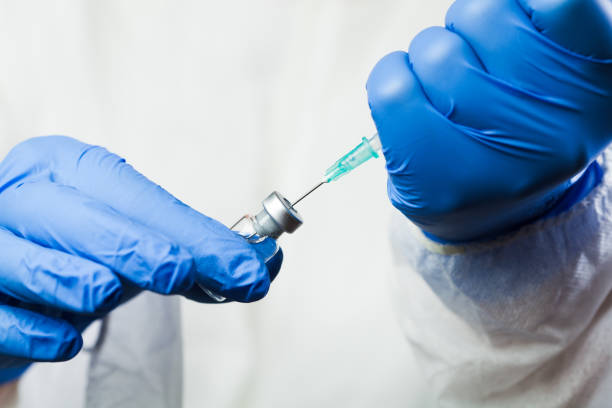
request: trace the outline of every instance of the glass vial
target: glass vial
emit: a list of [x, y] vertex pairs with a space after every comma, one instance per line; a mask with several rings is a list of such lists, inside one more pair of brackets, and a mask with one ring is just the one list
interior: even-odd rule
[[[278, 192], [274, 191], [262, 202], [263, 209], [255, 215], [246, 215], [239, 219], [231, 228], [233, 230], [237, 232], [245, 239], [251, 243], [255, 244], [261, 242], [268, 237], [270, 237], [276, 240], [284, 233], [292, 233], [303, 224], [300, 214], [296, 211], [288, 200]], [[202, 288], [206, 294], [218, 302], [224, 302], [225, 298], [205, 288]], [[274, 256], [278, 250], [278, 243], [276, 250], [266, 261], [266, 262]]]

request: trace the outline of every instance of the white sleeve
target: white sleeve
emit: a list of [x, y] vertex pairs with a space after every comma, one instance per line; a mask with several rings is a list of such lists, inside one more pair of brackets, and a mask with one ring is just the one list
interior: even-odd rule
[[604, 180], [587, 197], [560, 216], [539, 221], [492, 242], [460, 246], [440, 245], [426, 239], [420, 230], [399, 214], [394, 219], [392, 233], [396, 265], [393, 276], [394, 302], [404, 332], [429, 386], [423, 393], [433, 407], [608, 407], [612, 399], [612, 299], [609, 295], [612, 287], [612, 176], [603, 162]]

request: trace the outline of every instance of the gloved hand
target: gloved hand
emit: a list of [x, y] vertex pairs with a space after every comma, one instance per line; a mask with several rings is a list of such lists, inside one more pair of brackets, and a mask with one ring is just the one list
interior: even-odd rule
[[494, 237], [547, 214], [560, 212], [585, 196], [601, 178], [601, 169], [594, 162], [576, 184], [569, 180], [587, 167], [612, 139], [612, 6], [608, 0], [458, 0], [451, 6], [446, 17], [446, 28], [434, 27], [421, 32], [410, 45], [409, 53], [395, 52], [383, 58], [372, 71], [367, 86], [372, 115], [380, 135], [389, 175], [388, 192], [393, 204], [430, 236], [441, 241], [459, 242]]
[[262, 298], [267, 292], [271, 281], [278, 272], [283, 258], [280, 251], [265, 264], [276, 248], [275, 241], [268, 239], [254, 246], [221, 224], [193, 210], [147, 179], [117, 156], [100, 147], [91, 146], [67, 137], [53, 136], [31, 139], [16, 146], [0, 164], [0, 382], [9, 380], [19, 375], [31, 361], [58, 361], [71, 358], [80, 350], [82, 343], [80, 332], [96, 318], [144, 290], [165, 294], [180, 294], [199, 301], [213, 301], [201, 290], [200, 285], [231, 300], [249, 302]]

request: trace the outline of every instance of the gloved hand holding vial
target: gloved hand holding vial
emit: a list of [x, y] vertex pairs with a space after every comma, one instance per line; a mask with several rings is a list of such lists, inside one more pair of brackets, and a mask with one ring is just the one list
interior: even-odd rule
[[252, 302], [264, 297], [282, 262], [282, 253], [272, 238], [250, 243], [218, 222], [190, 208], [139, 173], [122, 159], [103, 148], [89, 145], [67, 137], [51, 136], [28, 140], [16, 146], [0, 164], [0, 276], [2, 283], [0, 294], [0, 356], [0, 382], [18, 377], [32, 361], [62, 361], [73, 357], [82, 347], [81, 333], [91, 322], [145, 290], [166, 294], [179, 294], [200, 302], [216, 302], [203, 292], [202, 287], [233, 301]]

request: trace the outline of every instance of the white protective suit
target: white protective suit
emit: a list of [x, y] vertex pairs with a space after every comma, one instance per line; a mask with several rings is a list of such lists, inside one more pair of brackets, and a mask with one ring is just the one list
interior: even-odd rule
[[[88, 334], [88, 349], [66, 364], [36, 364], [21, 380], [17, 408], [138, 407], [212, 407], [217, 408], [510, 406], [515, 407], [580, 406], [605, 407], [612, 392], [606, 384], [609, 363], [607, 309], [610, 178], [566, 215], [526, 228], [506, 240], [475, 248], [446, 248], [430, 243], [400, 214], [392, 222], [396, 266], [390, 291], [387, 278], [394, 267], [388, 237], [388, 214], [394, 213], [387, 199], [384, 168], [379, 161], [318, 192], [299, 206], [306, 224], [292, 236], [281, 238], [286, 261], [267, 298], [253, 305], [204, 305], [182, 300], [183, 368], [177, 298], [144, 294], [111, 314], [104, 342], [99, 342], [99, 325]], [[161, 0], [99, 1], [57, 0], [0, 0], [0, 49], [4, 55], [0, 83], [0, 156], [21, 140], [40, 134], [66, 134], [121, 154], [140, 171], [195, 208], [229, 225], [246, 211], [256, 211], [262, 198], [275, 189], [293, 198], [312, 185], [335, 157], [373, 131], [364, 86], [369, 71], [384, 53], [407, 47], [412, 37], [426, 26], [441, 24], [450, 0], [415, 2], [384, 0], [241, 0], [217, 1]]]
[[612, 227], [612, 175], [610, 168], [611, 147], [600, 161], [605, 172], [603, 182], [569, 211], [556, 217], [539, 221], [495, 241], [462, 246], [440, 245], [426, 239], [421, 231], [399, 214], [395, 219], [393, 237], [397, 265], [394, 281], [394, 297], [402, 327], [428, 382], [426, 407], [583, 407], [604, 408], [612, 406], [611, 340], [612, 336]]

